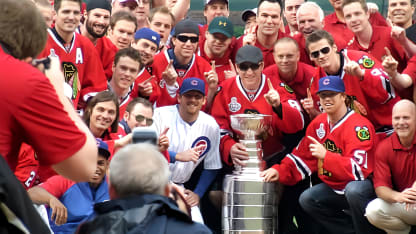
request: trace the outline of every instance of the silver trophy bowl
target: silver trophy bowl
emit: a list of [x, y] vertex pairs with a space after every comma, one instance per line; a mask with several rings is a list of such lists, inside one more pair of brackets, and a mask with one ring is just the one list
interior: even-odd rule
[[230, 116], [231, 126], [238, 137], [240, 143], [244, 144], [249, 155], [249, 159], [245, 161], [246, 166], [242, 167], [235, 165], [235, 169], [232, 174], [226, 175], [223, 186], [224, 190], [222, 219], [223, 221], [223, 233], [275, 233], [277, 229], [277, 210], [278, 196], [277, 192], [279, 187], [277, 183], [266, 183], [259, 175], [266, 165], [263, 158], [262, 140], [265, 134], [270, 130], [272, 122], [272, 116], [259, 114], [238, 114]]

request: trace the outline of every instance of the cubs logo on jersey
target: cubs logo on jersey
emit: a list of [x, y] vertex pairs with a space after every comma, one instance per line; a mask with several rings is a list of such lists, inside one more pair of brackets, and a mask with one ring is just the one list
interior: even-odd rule
[[200, 147], [202, 147], [199, 150], [199, 156], [200, 158], [204, 156], [209, 151], [211, 147], [211, 143], [208, 137], [202, 136], [200, 137], [198, 137], [192, 144], [191, 148]]

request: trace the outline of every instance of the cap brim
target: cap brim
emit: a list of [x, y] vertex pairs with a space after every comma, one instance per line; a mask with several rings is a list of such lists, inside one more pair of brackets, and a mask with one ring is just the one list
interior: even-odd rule
[[233, 35], [230, 34], [224, 30], [218, 29], [212, 29], [208, 31], [210, 32], [209, 33], [213, 34], [216, 33], [220, 33], [224, 35], [229, 38], [232, 38]]
[[184, 90], [179, 94], [182, 95], [188, 92], [192, 91], [196, 91], [200, 93], [205, 96], [205, 93], [203, 92], [200, 91], [202, 90], [196, 89], [191, 88], [189, 89]]

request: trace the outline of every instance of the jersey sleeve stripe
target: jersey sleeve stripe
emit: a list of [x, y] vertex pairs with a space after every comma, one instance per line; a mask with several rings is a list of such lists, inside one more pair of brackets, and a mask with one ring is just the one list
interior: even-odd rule
[[360, 166], [358, 165], [354, 159], [350, 159], [352, 167], [352, 173], [354, 176], [355, 180], [364, 180], [364, 176]]
[[302, 176], [302, 180], [306, 178], [304, 177], [311, 175], [311, 171], [307, 165], [298, 157], [293, 154], [288, 154], [287, 157], [292, 160], [294, 164], [295, 164], [298, 171], [301, 175]]

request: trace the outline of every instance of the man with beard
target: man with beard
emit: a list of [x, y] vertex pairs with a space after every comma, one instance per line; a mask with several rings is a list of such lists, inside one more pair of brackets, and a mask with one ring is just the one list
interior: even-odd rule
[[115, 54], [118, 50], [116, 46], [105, 36], [110, 23], [111, 10], [111, 6], [108, 1], [96, 0], [89, 0], [86, 7], [86, 12], [84, 15], [85, 19], [85, 23], [81, 26], [81, 34], [91, 40], [91, 41], [95, 46], [102, 63], [107, 79], [111, 79], [112, 73], [112, 66]]
[[43, 58], [50, 56], [58, 56], [61, 62], [63, 71], [65, 76], [65, 81], [70, 85], [70, 92], [68, 93], [73, 102], [74, 108], [82, 109], [87, 100], [96, 93], [106, 89], [106, 80], [100, 59], [92, 43], [85, 37], [75, 32], [79, 25], [81, 14], [81, 0], [55, 0], [54, 6], [56, 13], [55, 27], [48, 30], [48, 40], [44, 49], [38, 57]]
[[131, 44], [132, 48], [136, 49], [140, 54], [141, 60], [143, 67], [140, 71], [134, 85], [131, 95], [133, 97], [139, 96], [148, 98], [152, 103], [155, 101], [158, 95], [158, 90], [156, 81], [151, 77], [153, 72], [152, 63], [153, 65], [153, 59], [155, 55], [158, 50], [160, 42], [160, 38], [159, 34], [152, 30], [148, 28], [143, 28], [138, 30], [135, 34], [135, 41]]

